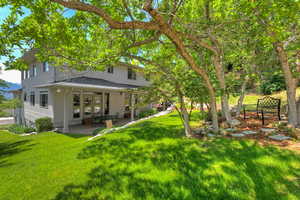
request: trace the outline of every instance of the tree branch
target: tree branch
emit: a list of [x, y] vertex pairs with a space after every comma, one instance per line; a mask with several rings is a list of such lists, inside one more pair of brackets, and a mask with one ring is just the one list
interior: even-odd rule
[[93, 13], [99, 16], [107, 22], [111, 29], [133, 29], [154, 30], [159, 30], [159, 26], [155, 23], [151, 21], [149, 22], [137, 21], [123, 22], [115, 20], [110, 16], [107, 12], [100, 8], [89, 4], [73, 0], [68, 0], [70, 1], [64, 0], [51, 0], [51, 1], [59, 4], [65, 7], [72, 9]]

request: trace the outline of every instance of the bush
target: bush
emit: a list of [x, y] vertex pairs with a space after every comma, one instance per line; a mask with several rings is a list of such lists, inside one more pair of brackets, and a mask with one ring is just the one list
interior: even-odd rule
[[269, 79], [263, 81], [260, 86], [261, 92], [265, 95], [269, 95], [275, 92], [279, 91], [284, 90], [286, 89], [285, 85], [285, 81], [283, 75], [281, 74], [272, 74], [272, 76], [268, 78]]
[[14, 124], [8, 127], [8, 131], [9, 131], [16, 134], [29, 133], [33, 132], [36, 130], [33, 128], [24, 126], [22, 125]]
[[36, 120], [35, 121], [35, 125], [38, 133], [39, 132], [49, 131], [53, 129], [53, 126], [52, 119], [48, 117], [43, 117], [45, 118], [40, 118]]
[[142, 111], [138, 114], [138, 118], [142, 118], [150, 116], [158, 112], [154, 109], [147, 109], [149, 110]]

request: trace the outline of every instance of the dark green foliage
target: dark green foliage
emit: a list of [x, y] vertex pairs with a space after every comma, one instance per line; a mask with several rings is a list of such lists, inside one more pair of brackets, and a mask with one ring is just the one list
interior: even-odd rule
[[30, 133], [35, 131], [35, 129], [31, 127], [27, 127], [22, 125], [14, 124], [8, 127], [8, 131], [9, 131], [16, 134]]
[[142, 118], [150, 116], [158, 112], [154, 109], [147, 109], [149, 110], [142, 111], [138, 114], [138, 118]]
[[9, 113], [4, 111], [0, 111], [0, 117], [10, 117], [12, 115]]
[[40, 118], [35, 121], [35, 125], [38, 133], [39, 132], [49, 131], [53, 129], [53, 126], [52, 119], [48, 117], [43, 117], [45, 118]]
[[279, 91], [284, 90], [286, 89], [285, 85], [285, 81], [283, 75], [279, 73], [275, 73], [266, 79], [267, 80], [262, 81], [260, 88], [262, 93], [266, 95], [269, 95], [275, 92]]

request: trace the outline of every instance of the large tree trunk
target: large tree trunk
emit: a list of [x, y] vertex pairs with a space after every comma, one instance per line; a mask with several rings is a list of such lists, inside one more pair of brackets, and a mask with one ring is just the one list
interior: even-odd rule
[[179, 91], [177, 91], [178, 95], [178, 99], [180, 104], [180, 111], [182, 116], [184, 128], [185, 129], [185, 133], [186, 137], [191, 137], [192, 135], [192, 130], [190, 126], [190, 120], [188, 112], [186, 108], [182, 93]]
[[245, 95], [246, 88], [249, 78], [250, 77], [246, 76], [242, 84], [240, 97], [239, 97], [236, 109], [237, 109], [236, 113], [236, 117], [239, 117], [240, 116], [240, 112], [242, 108], [243, 103]]
[[289, 124], [295, 127], [298, 125], [297, 107], [296, 100], [296, 91], [298, 80], [293, 77], [289, 64], [287, 55], [285, 51], [284, 50], [282, 43], [275, 43], [274, 46], [277, 52], [285, 78], [287, 98], [288, 104], [288, 120]]
[[220, 86], [222, 92], [221, 101], [222, 113], [228, 123], [230, 124], [232, 119], [230, 112], [229, 103], [228, 101], [229, 97], [227, 92], [226, 91], [226, 86], [224, 70], [222, 65], [221, 56], [217, 55], [214, 55], [213, 58], [213, 62], [215, 67], [216, 73]]

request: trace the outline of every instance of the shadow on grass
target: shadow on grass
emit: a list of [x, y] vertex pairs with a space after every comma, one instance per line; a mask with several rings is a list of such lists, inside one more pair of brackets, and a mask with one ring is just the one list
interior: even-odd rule
[[13, 164], [7, 163], [6, 158], [7, 158], [14, 155], [31, 149], [31, 146], [35, 144], [27, 144], [31, 142], [31, 140], [27, 139], [24, 140], [22, 140], [15, 142], [0, 142], [0, 167], [5, 167]]
[[120, 132], [102, 137], [88, 146], [78, 155], [79, 159], [87, 159], [92, 158], [96, 160], [98, 166], [89, 173], [87, 182], [77, 185], [72, 184], [65, 186], [63, 191], [56, 195], [56, 200], [71, 199], [286, 199], [290, 197], [300, 198], [300, 157], [288, 151], [284, 151], [271, 147], [261, 147], [252, 142], [241, 140], [217, 139], [213, 141], [200, 141], [192, 139], [182, 138], [182, 130], [180, 126], [168, 125], [161, 126], [162, 121], [147, 121]]

